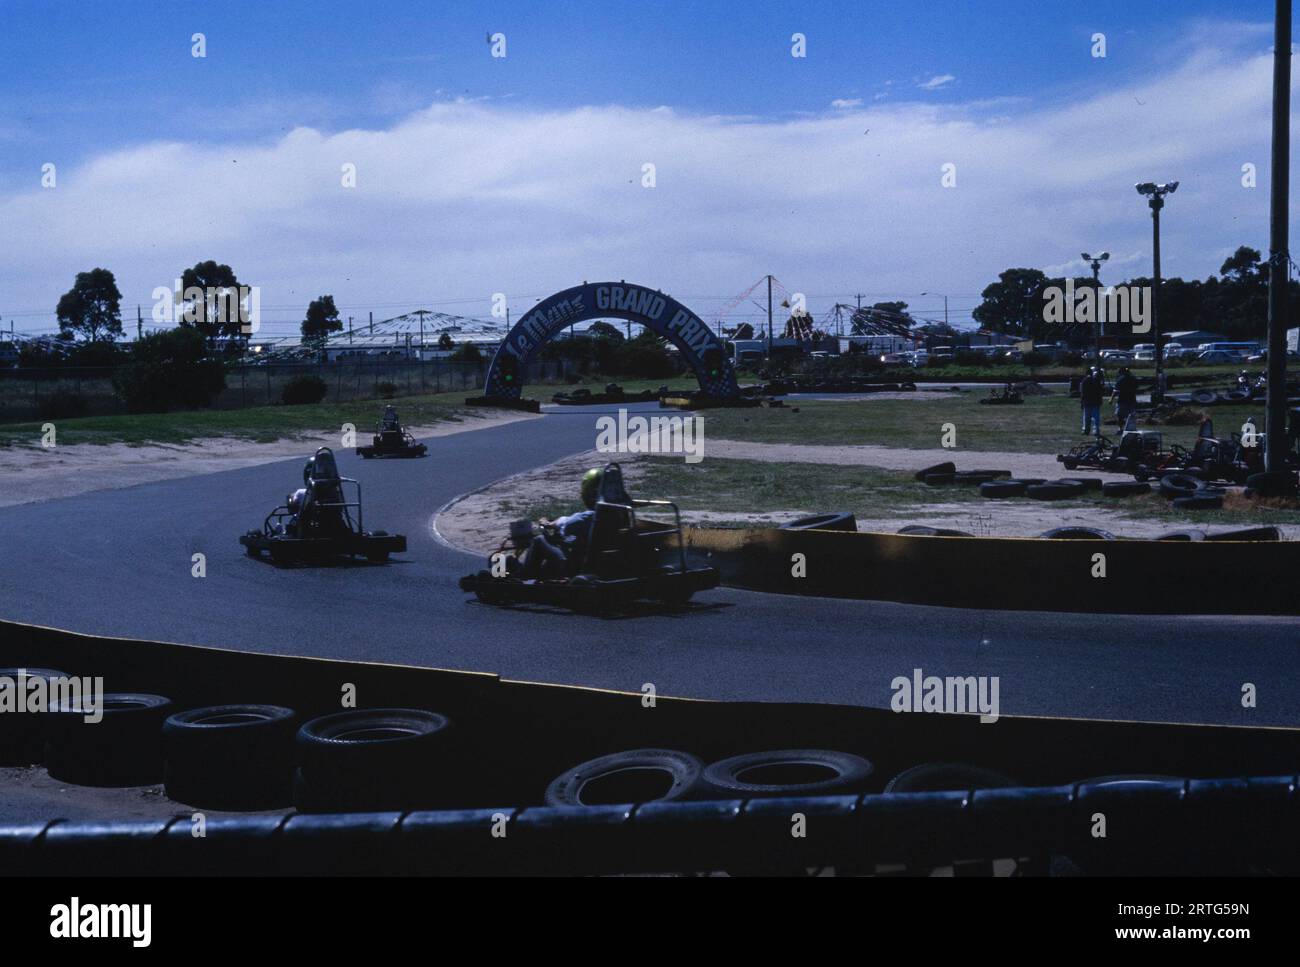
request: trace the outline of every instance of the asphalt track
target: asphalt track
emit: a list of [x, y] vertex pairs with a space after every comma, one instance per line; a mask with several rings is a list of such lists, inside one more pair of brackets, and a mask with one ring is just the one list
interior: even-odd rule
[[[362, 481], [366, 526], [407, 534], [409, 551], [386, 566], [356, 565], [282, 570], [247, 558], [236, 540], [299, 483], [304, 457], [253, 467], [0, 509], [0, 617], [92, 633], [192, 643], [239, 649], [487, 671], [518, 679], [638, 691], [649, 682], [662, 694], [726, 700], [797, 701], [889, 706], [892, 679], [920, 667], [925, 674], [999, 676], [1001, 713], [1261, 725], [1300, 725], [1300, 622], [1293, 618], [1142, 617], [961, 610], [762, 594], [726, 589], [701, 594], [687, 610], [599, 619], [541, 608], [500, 609], [478, 603], [457, 589], [457, 579], [482, 563], [437, 541], [430, 528], [436, 510], [461, 493], [594, 446], [596, 417], [609, 408], [555, 408], [543, 418], [429, 440], [430, 456], [417, 460], [362, 461], [349, 451], [338, 455], [342, 473]], [[1258, 689], [1258, 708], [1242, 709], [1240, 691], [1247, 681]], [[191, 577], [191, 554], [206, 554], [207, 577]], [[1227, 592], [1234, 575], [1206, 575], [1215, 592]], [[1080, 582], [1079, 594], [1103, 593], [1098, 587]]]

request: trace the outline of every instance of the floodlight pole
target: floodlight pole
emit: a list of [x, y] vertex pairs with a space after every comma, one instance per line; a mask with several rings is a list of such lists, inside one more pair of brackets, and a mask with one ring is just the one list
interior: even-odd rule
[[1292, 20], [1292, 0], [1276, 0], [1274, 54], [1272, 120], [1270, 250], [1269, 263], [1265, 469], [1270, 472], [1285, 471], [1289, 443], [1286, 425], [1286, 342], [1288, 318], [1287, 296], [1289, 268], [1288, 206], [1289, 202], [1289, 132]]
[[1102, 319], [1100, 293], [1099, 273], [1101, 265], [1101, 259], [1093, 257], [1090, 261], [1094, 282], [1094, 295], [1098, 297], [1097, 302], [1098, 309], [1096, 322], [1095, 345], [1096, 357], [1099, 361], [1101, 357], [1102, 327]]

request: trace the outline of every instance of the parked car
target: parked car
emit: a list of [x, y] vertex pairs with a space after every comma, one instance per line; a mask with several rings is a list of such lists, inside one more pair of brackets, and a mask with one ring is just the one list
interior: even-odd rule
[[1138, 362], [1154, 362], [1155, 358], [1155, 354], [1153, 350], [1136, 351], [1133, 355], [1133, 361]]
[[1234, 353], [1222, 350], [1207, 350], [1199, 353], [1194, 360], [1199, 363], [1210, 364], [1218, 364], [1240, 362], [1240, 357]]
[[895, 365], [911, 365], [910, 361], [905, 354], [899, 353], [888, 353], [880, 355], [880, 362], [886, 366]]

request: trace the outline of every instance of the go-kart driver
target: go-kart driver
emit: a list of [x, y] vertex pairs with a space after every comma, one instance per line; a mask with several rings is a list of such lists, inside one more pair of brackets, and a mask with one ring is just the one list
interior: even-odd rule
[[590, 538], [603, 471], [594, 467], [584, 474], [580, 484], [581, 499], [587, 509], [553, 520], [542, 519], [537, 522], [543, 533], [534, 535], [521, 561], [520, 577], [525, 579], [566, 577], [571, 575], [584, 559]]

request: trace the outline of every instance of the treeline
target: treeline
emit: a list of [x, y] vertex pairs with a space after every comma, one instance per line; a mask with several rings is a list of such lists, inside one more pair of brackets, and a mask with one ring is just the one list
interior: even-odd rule
[[[1260, 339], [1266, 336], [1268, 265], [1258, 250], [1243, 245], [1221, 265], [1218, 276], [1188, 280], [1177, 277], [1163, 279], [1159, 297], [1160, 326], [1163, 332], [1205, 330], [1220, 333], [1232, 340]], [[982, 328], [1015, 338], [1086, 343], [1093, 338], [1093, 326], [1086, 323], [1063, 324], [1045, 322], [1046, 290], [1054, 287], [1065, 289], [1066, 277], [1049, 277], [1038, 269], [1010, 268], [983, 290], [981, 303], [971, 314]], [[1300, 282], [1292, 281], [1287, 285], [1290, 318], [1300, 318]], [[1151, 277], [1135, 277], [1122, 282], [1102, 283], [1133, 286], [1151, 286]], [[1074, 291], [1095, 287], [1091, 276], [1072, 278]]]

